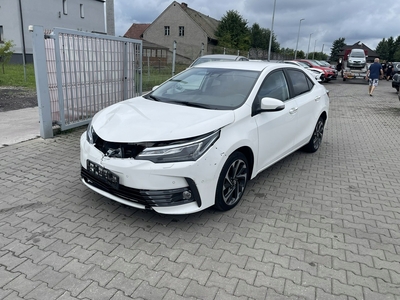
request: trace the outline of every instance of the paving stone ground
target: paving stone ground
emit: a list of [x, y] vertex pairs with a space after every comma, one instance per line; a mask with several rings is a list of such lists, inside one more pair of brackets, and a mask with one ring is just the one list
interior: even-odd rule
[[321, 149], [315, 154], [296, 152], [265, 171], [250, 182], [246, 196], [234, 210], [222, 213], [211, 209], [192, 215], [165, 216], [149, 211], [142, 211], [115, 203], [91, 191], [80, 182], [79, 138], [84, 128], [47, 140], [37, 139], [1, 148], [0, 153], [0, 299], [68, 300], [73, 299], [269, 299], [367, 299], [400, 299], [400, 101], [388, 82], [382, 80], [373, 97], [368, 96], [367, 85], [359, 81], [338, 81], [326, 84], [331, 96], [330, 118]]

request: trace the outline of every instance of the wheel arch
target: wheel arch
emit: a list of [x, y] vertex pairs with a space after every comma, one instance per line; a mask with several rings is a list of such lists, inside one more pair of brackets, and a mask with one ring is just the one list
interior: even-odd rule
[[249, 168], [248, 176], [249, 176], [248, 180], [252, 179], [252, 175], [254, 167], [254, 154], [251, 148], [247, 146], [242, 146], [232, 153], [236, 152], [240, 152], [245, 155], [248, 162]]

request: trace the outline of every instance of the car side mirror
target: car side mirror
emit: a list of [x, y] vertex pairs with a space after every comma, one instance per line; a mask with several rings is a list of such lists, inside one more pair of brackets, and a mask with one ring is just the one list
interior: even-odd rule
[[285, 106], [284, 102], [278, 99], [267, 97], [261, 99], [261, 111], [267, 111], [271, 112], [276, 111], [280, 111], [284, 109], [285, 107]]

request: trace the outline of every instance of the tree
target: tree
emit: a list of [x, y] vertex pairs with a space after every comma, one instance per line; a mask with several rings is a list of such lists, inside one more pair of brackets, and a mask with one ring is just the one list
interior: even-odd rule
[[2, 66], [3, 74], [5, 74], [5, 66], [9, 61], [10, 60], [12, 55], [15, 52], [11, 49], [15, 46], [12, 41], [5, 41], [4, 44], [0, 45], [0, 62]]
[[250, 30], [250, 34], [251, 38], [250, 37], [251, 45], [249, 45], [253, 48], [266, 49], [267, 47], [267, 42], [265, 39], [263, 30], [259, 25], [258, 23], [254, 23]]
[[342, 37], [334, 41], [332, 45], [330, 59], [332, 61], [338, 61], [339, 57], [339, 53], [343, 50], [346, 44], [345, 43], [345, 38]]
[[221, 21], [218, 26], [215, 34], [219, 38], [218, 42], [219, 46], [247, 51], [248, 51], [250, 44], [250, 31], [247, 25], [247, 21], [236, 11], [230, 10], [222, 17]]

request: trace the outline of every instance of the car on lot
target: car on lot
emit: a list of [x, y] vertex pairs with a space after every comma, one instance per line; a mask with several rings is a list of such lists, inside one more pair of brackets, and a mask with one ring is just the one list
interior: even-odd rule
[[314, 60], [308, 59], [297, 59], [297, 61], [300, 61], [306, 64], [310, 67], [319, 69], [323, 71], [324, 73], [324, 78], [325, 82], [326, 82], [337, 79], [337, 72], [336, 70], [331, 68], [332, 67], [322, 66], [321, 64]]
[[311, 73], [319, 83], [324, 81], [324, 71], [323, 71], [320, 69], [313, 68], [302, 62], [293, 60], [286, 60], [281, 62], [295, 65], [302, 67]]
[[400, 73], [400, 62], [393, 62], [392, 65], [393, 65], [392, 74], [393, 75], [399, 73]]
[[207, 62], [216, 61], [248, 61], [250, 60], [246, 57], [238, 55], [218, 54], [211, 54], [209, 55], [205, 55], [198, 58], [194, 61], [193, 62], [189, 67], [192, 67], [199, 64]]
[[146, 94], [114, 104], [96, 113], [80, 141], [81, 182], [94, 191], [117, 202], [140, 209], [147, 209], [166, 214], [183, 214], [194, 213], [212, 206], [224, 212], [236, 206], [244, 195], [247, 183], [258, 174], [284, 157], [301, 148], [309, 153], [320, 149], [329, 108], [329, 92], [307, 72], [298, 66], [275, 63], [242, 61], [236, 62], [214, 62], [199, 64], [178, 74]]
[[397, 93], [399, 93], [400, 83], [400, 73], [395, 73], [392, 78], [392, 87], [396, 89]]

